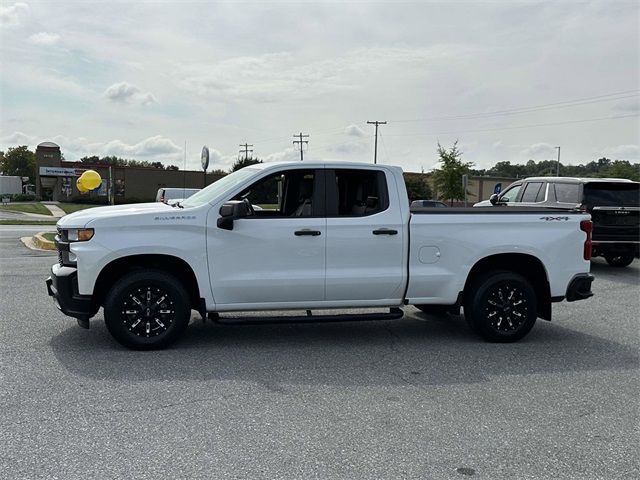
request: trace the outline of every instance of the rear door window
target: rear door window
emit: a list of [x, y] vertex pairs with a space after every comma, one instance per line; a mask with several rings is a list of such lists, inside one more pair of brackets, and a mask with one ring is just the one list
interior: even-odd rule
[[536, 200], [543, 184], [542, 182], [528, 182], [526, 186], [520, 201], [523, 202], [527, 202], [531, 203], [536, 202]]
[[584, 204], [590, 207], [598, 206], [619, 207], [636, 207], [640, 206], [640, 184], [634, 183], [595, 182], [585, 185], [584, 192]]
[[366, 216], [385, 211], [389, 206], [389, 199], [385, 175], [382, 171], [363, 169], [335, 169], [333, 173], [335, 180], [331, 181], [331, 173], [328, 173], [327, 196], [327, 216], [331, 217], [340, 216]]
[[562, 203], [571, 203], [576, 204], [581, 203], [580, 195], [580, 191], [581, 185], [576, 183], [557, 183], [554, 184], [555, 190], [556, 201]]

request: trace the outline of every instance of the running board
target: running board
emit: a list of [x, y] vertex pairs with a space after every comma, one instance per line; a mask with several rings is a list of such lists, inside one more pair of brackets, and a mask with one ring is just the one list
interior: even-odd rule
[[390, 308], [388, 313], [349, 314], [327, 315], [313, 315], [310, 310], [307, 310], [307, 315], [278, 317], [244, 317], [222, 318], [212, 319], [215, 323], [223, 325], [258, 325], [281, 324], [306, 323], [347, 322], [364, 321], [394, 320], [402, 318], [404, 314], [403, 310], [399, 308]]

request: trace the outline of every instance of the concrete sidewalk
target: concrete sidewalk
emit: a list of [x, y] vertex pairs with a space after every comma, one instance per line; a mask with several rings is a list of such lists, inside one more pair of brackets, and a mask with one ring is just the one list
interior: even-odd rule
[[41, 202], [43, 206], [45, 206], [51, 213], [53, 217], [58, 218], [59, 218], [66, 215], [66, 212], [59, 207], [58, 207], [56, 203], [49, 203]]

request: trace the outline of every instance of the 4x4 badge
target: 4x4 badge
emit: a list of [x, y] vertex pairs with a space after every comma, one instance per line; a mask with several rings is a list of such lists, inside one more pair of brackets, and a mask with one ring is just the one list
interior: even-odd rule
[[563, 220], [568, 221], [570, 217], [566, 216], [553, 217], [551, 216], [545, 216], [539, 218], [546, 221], [559, 221]]

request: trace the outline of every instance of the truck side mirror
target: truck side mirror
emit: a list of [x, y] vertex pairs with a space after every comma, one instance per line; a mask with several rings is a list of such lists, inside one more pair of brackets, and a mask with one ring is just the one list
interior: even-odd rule
[[489, 200], [492, 205], [497, 205], [499, 202], [499, 194], [495, 193], [490, 196]]
[[233, 230], [233, 225], [234, 219], [244, 218], [249, 215], [247, 204], [247, 202], [241, 201], [229, 201], [222, 205], [219, 211], [220, 216], [217, 221], [217, 226], [222, 229]]

